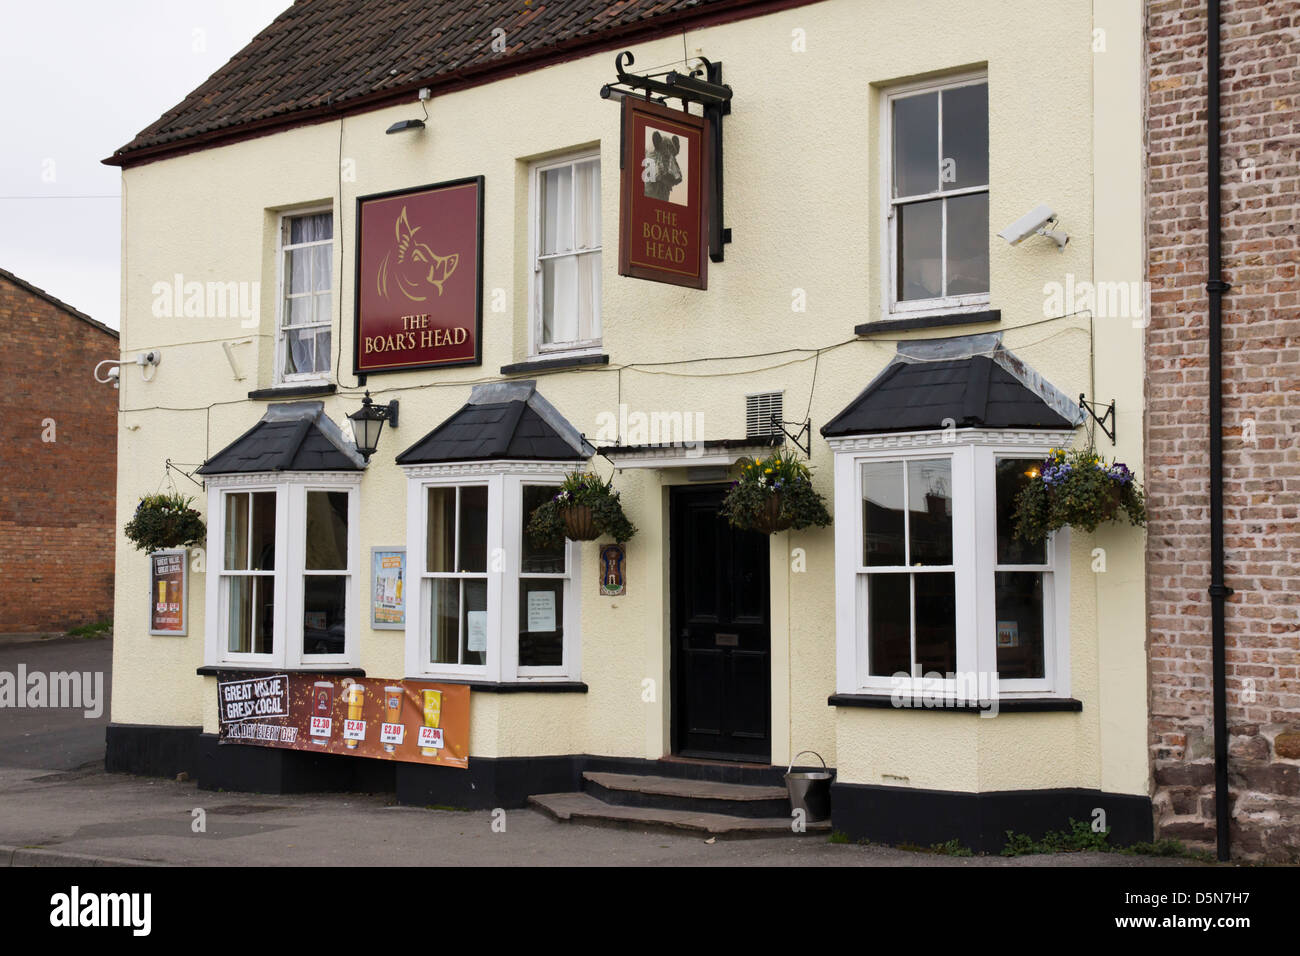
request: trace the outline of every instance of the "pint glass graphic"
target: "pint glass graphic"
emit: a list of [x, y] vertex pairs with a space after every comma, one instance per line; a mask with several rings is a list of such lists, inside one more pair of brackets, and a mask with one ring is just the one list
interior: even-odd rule
[[[327, 719], [331, 717], [332, 709], [334, 684], [328, 681], [318, 681], [314, 683], [312, 699], [313, 703], [313, 716]], [[327, 737], [317, 736], [313, 734], [310, 739], [313, 744], [324, 745], [328, 742]]]
[[[347, 719], [357, 721], [362, 719], [364, 700], [364, 686], [355, 682], [347, 686], [345, 693], [345, 698], [347, 705]], [[347, 749], [356, 749], [359, 742], [355, 739], [346, 739], [346, 745]]]
[[[399, 686], [386, 686], [384, 690], [385, 698], [385, 722], [392, 724], [400, 723], [403, 689]], [[390, 753], [395, 752], [395, 744], [385, 743], [383, 748]]]
[[[435, 728], [439, 727], [440, 721], [442, 698], [442, 692], [437, 690], [429, 689], [422, 690], [423, 698], [423, 708], [424, 726]], [[421, 747], [421, 754], [427, 756], [436, 756], [439, 751], [435, 748]]]

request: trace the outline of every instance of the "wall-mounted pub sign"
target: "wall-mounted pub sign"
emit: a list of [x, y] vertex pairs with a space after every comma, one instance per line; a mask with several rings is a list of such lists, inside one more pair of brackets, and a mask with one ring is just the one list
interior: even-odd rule
[[710, 185], [704, 157], [710, 156], [709, 131], [705, 118], [628, 96], [622, 100], [622, 149], [619, 274], [702, 289], [707, 289], [708, 217], [706, 209]]
[[481, 364], [483, 180], [482, 176], [357, 198], [357, 252], [355, 289], [354, 370], [358, 375], [445, 366]]
[[188, 572], [186, 549], [170, 549], [152, 552], [149, 556], [151, 570], [150, 583], [150, 603], [149, 634], [155, 636], [185, 636], [187, 632], [187, 594]]

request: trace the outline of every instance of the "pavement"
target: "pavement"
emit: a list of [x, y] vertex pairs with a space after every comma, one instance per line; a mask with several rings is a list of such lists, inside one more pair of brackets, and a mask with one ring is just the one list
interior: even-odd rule
[[[95, 719], [73, 709], [0, 709], [0, 865], [104, 865], [327, 866], [331, 865], [616, 866], [943, 866], [976, 867], [1104, 866], [1136, 867], [1201, 865], [1187, 860], [1091, 853], [1003, 857], [954, 857], [875, 846], [831, 843], [825, 834], [713, 841], [694, 835], [560, 823], [535, 810], [465, 811], [397, 806], [391, 794], [266, 795], [202, 791], [192, 782], [104, 773], [103, 764], [107, 704]], [[64, 639], [28, 643], [0, 642], [0, 671], [15, 672], [20, 662], [30, 671], [99, 671], [107, 675], [111, 661], [111, 640]]]

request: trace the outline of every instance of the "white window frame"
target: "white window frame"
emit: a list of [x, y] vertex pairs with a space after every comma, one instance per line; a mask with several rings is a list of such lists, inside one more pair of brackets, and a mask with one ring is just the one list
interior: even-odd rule
[[[207, 476], [209, 528], [208, 539], [205, 628], [205, 665], [212, 666], [329, 670], [359, 667], [360, 591], [359, 587], [360, 551], [359, 496], [361, 473], [303, 473], [286, 473]], [[228, 648], [228, 608], [224, 586], [226, 500], [231, 493], [268, 492], [276, 493], [276, 525], [272, 651], [268, 654], [231, 652]], [[348, 492], [348, 556], [344, 652], [339, 654], [307, 654], [302, 650], [303, 628], [304, 576], [309, 573], [306, 568], [306, 496], [308, 491]]]
[[[275, 354], [272, 382], [277, 385], [296, 385], [328, 382], [334, 367], [333, 348], [338, 330], [334, 328], [334, 317], [337, 313], [337, 298], [340, 287], [338, 283], [335, 241], [338, 235], [339, 223], [333, 213], [332, 204], [280, 212], [277, 218], [276, 261]], [[288, 248], [304, 248], [328, 244], [331, 248], [331, 317], [329, 325], [332, 343], [329, 365], [325, 370], [306, 373], [285, 374], [285, 351], [287, 347], [285, 305], [287, 293], [285, 286], [285, 254]], [[291, 218], [330, 213], [333, 219], [331, 239], [288, 246], [286, 242], [286, 229]], [[310, 324], [324, 326], [324, 322]]]
[[[991, 195], [991, 183], [907, 197], [906, 203], [895, 200], [892, 194], [893, 168], [893, 106], [898, 99], [972, 85], [989, 84], [986, 70], [947, 77], [941, 80], [901, 84], [881, 91], [880, 134], [880, 192], [883, 214], [881, 265], [884, 285], [883, 319], [902, 318], [917, 314], [961, 314], [986, 310], [991, 302], [992, 273], [990, 269], [990, 292], [899, 301], [897, 283], [897, 206], [929, 200], [982, 193]], [[946, 272], [946, 216], [945, 212], [941, 240], [941, 251]], [[942, 104], [938, 117], [939, 152], [942, 156]], [[990, 155], [992, 124], [990, 123]]]
[[[544, 300], [542, 258], [555, 259], [594, 253], [600, 253], [602, 271], [604, 267], [604, 240], [603, 204], [598, 203], [602, 209], [601, 245], [597, 247], [582, 247], [571, 252], [542, 257], [541, 176], [548, 170], [594, 161], [600, 167], [601, 157], [599, 149], [589, 149], [535, 162], [530, 165], [529, 222], [530, 235], [529, 258], [530, 278], [529, 285], [529, 358], [534, 359], [560, 358], [600, 353], [602, 347], [604, 327], [601, 302], [595, 303], [601, 317], [601, 336], [590, 339], [548, 344], [543, 344], [543, 304]], [[605, 171], [601, 169], [602, 193]], [[576, 204], [577, 189], [573, 189], [572, 195]]]
[[[522, 507], [523, 486], [538, 484], [558, 486], [575, 466], [573, 462], [498, 461], [403, 466], [407, 476], [407, 549], [410, 581], [420, 581], [419, 599], [409, 602], [406, 623], [406, 677], [416, 679], [480, 680], [495, 683], [540, 683], [580, 680], [581, 668], [580, 651], [581, 545], [565, 539], [567, 575], [529, 574], [525, 577], [562, 577], [567, 579], [563, 600], [563, 665], [556, 667], [521, 667], [518, 662], [519, 593], [522, 541], [526, 519]], [[487, 642], [486, 664], [480, 665], [431, 663], [430, 609], [426, 586], [428, 490], [431, 486], [486, 485], [488, 489]]]
[[[889, 695], [895, 688], [892, 676], [870, 676], [865, 591], [858, 583], [867, 570], [863, 564], [862, 465], [867, 462], [951, 459], [952, 465], [953, 551], [956, 605], [957, 672], [991, 674], [996, 672], [996, 614], [994, 584], [997, 538], [995, 461], [1000, 458], [1044, 459], [1052, 448], [1068, 447], [1073, 437], [1069, 431], [1007, 431], [974, 429], [944, 430], [882, 434], [828, 439], [835, 456], [836, 642], [836, 689], [841, 694]], [[998, 680], [999, 697], [1070, 697], [1069, 647], [1070, 531], [1066, 528], [1051, 535], [1047, 544], [1047, 569], [1036, 565], [1028, 569], [1044, 572], [1044, 679]], [[956, 681], [944, 680], [934, 688], [950, 694], [956, 691]]]

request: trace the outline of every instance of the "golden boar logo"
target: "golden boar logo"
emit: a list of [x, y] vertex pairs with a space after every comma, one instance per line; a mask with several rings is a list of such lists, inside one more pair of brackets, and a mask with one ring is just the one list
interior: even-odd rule
[[396, 246], [385, 253], [378, 272], [377, 291], [386, 298], [390, 298], [389, 279], [407, 299], [419, 302], [425, 301], [430, 296], [430, 289], [435, 289], [440, 297], [443, 290], [443, 284], [454, 272], [458, 264], [459, 255], [438, 256], [426, 243], [415, 239], [421, 227], [411, 227], [404, 205], [395, 225]]

